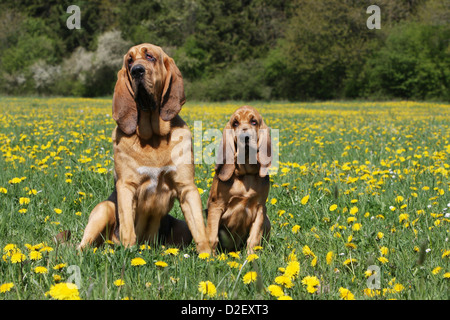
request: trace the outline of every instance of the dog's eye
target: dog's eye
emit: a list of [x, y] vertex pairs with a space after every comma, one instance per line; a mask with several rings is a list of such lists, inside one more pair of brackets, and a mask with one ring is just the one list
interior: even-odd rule
[[129, 57], [128, 62], [128, 66], [131, 67], [131, 66], [133, 62], [133, 61], [132, 57]]
[[152, 54], [146, 53], [146, 56], [147, 60], [152, 61], [152, 62], [156, 61], [156, 58], [151, 55]]
[[250, 122], [251, 124], [255, 126], [256, 124], [257, 126], [257, 121], [254, 119], [253, 118]]
[[239, 126], [239, 123], [236, 119], [233, 123], [233, 127], [235, 127]]

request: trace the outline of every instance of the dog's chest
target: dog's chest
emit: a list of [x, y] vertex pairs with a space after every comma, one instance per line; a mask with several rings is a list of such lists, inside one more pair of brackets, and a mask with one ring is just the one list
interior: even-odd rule
[[153, 194], [159, 191], [170, 191], [170, 176], [176, 172], [176, 167], [171, 165], [168, 166], [158, 167], [145, 166], [141, 166], [136, 169], [136, 171], [140, 178], [140, 185], [149, 193]]

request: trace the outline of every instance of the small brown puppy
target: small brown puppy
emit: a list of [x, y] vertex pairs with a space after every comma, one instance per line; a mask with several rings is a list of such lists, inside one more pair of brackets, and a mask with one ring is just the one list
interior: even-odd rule
[[254, 247], [260, 244], [262, 237], [268, 240], [270, 231], [270, 223], [266, 213], [265, 203], [269, 193], [270, 185], [268, 170], [271, 164], [271, 142], [269, 129], [256, 109], [249, 106], [243, 106], [233, 113], [223, 132], [223, 138], [220, 145], [215, 170], [216, 171], [211, 188], [208, 202], [207, 233], [212, 250], [214, 251], [219, 243], [224, 250], [239, 250], [246, 242], [247, 246], [247, 253], [252, 253]]
[[[166, 243], [181, 245], [190, 243], [194, 239], [198, 252], [211, 252], [206, 234], [200, 195], [194, 181], [194, 169], [190, 131], [187, 125], [178, 115], [185, 101], [183, 81], [181, 74], [174, 61], [160, 47], [150, 44], [143, 44], [132, 47], [125, 55], [122, 68], [118, 73], [118, 79], [114, 90], [112, 115], [117, 123], [112, 135], [115, 167], [115, 189], [109, 199], [98, 204], [92, 211], [80, 245], [80, 249], [90, 244], [99, 244], [105, 239], [110, 239], [127, 247], [134, 245], [138, 242], [153, 241], [159, 238]], [[176, 219], [168, 214], [172, 207], [175, 199], [178, 199], [186, 221]], [[189, 159], [173, 156], [182, 149]]]

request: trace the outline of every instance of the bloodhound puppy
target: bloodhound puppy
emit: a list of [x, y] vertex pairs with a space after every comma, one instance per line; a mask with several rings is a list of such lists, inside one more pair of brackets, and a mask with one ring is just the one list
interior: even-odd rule
[[[141, 44], [131, 48], [124, 57], [122, 69], [118, 73], [118, 79], [114, 91], [112, 113], [117, 125], [112, 134], [115, 169], [115, 189], [108, 199], [98, 204], [92, 211], [79, 248], [82, 248], [89, 244], [99, 244], [108, 238], [127, 247], [140, 242], [152, 242], [158, 238], [166, 243], [180, 245], [189, 244], [193, 237], [198, 252], [210, 252], [210, 247], [207, 239], [200, 196], [194, 181], [194, 170], [190, 131], [187, 125], [178, 115], [185, 100], [183, 81], [181, 74], [174, 62], [160, 47], [150, 44]], [[174, 203], [175, 198], [178, 199], [186, 221], [176, 219], [168, 214]]]
[[271, 164], [271, 142], [269, 129], [256, 109], [249, 106], [243, 106], [233, 113], [223, 132], [223, 137], [219, 147], [215, 173], [208, 200], [207, 217], [207, 233], [213, 253], [219, 243], [224, 250], [239, 250], [246, 242], [247, 248], [247, 253], [252, 253], [254, 247], [258, 245], [263, 237], [268, 240], [271, 226], [267, 216], [265, 203], [268, 196], [270, 185], [268, 170]]

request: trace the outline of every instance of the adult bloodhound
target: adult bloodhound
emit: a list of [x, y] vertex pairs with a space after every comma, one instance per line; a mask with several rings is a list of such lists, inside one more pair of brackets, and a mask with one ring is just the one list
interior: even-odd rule
[[270, 187], [268, 172], [272, 159], [271, 141], [269, 129], [256, 109], [249, 106], [243, 106], [234, 112], [223, 131], [223, 137], [221, 142], [213, 180], [208, 200], [207, 219], [207, 234], [213, 252], [219, 244], [224, 250], [238, 250], [246, 244], [248, 253], [252, 253], [255, 246], [259, 245], [263, 237], [268, 240], [271, 226], [266, 213], [266, 201]]
[[[81, 249], [90, 244], [97, 245], [108, 239], [128, 247], [140, 242], [152, 242], [158, 239], [165, 243], [178, 245], [189, 244], [193, 237], [198, 252], [211, 252], [207, 238], [200, 196], [194, 181], [194, 169], [190, 131], [187, 125], [178, 115], [185, 101], [184, 89], [182, 76], [174, 61], [160, 47], [150, 44], [142, 44], [133, 47], [125, 54], [122, 68], [119, 72], [113, 98], [112, 115], [117, 124], [112, 134], [115, 170], [115, 189], [108, 199], [98, 204], [91, 213], [81, 243], [77, 246]], [[176, 219], [168, 214], [177, 197], [186, 221]]]

